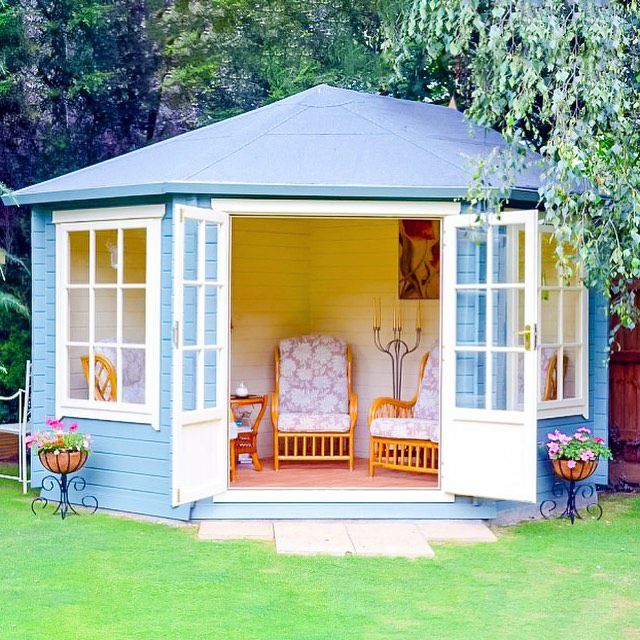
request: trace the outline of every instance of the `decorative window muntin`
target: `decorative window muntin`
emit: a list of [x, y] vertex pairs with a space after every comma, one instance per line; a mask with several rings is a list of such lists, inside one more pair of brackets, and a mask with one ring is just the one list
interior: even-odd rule
[[80, 417], [90, 417], [148, 423], [158, 429], [159, 363], [158, 353], [160, 314], [159, 302], [160, 280], [160, 219], [144, 219], [132, 220], [104, 220], [58, 224], [58, 305], [59, 313], [57, 346], [59, 370], [57, 381], [58, 413]]
[[539, 289], [539, 411], [542, 417], [588, 414], [588, 300], [587, 289], [583, 286], [580, 270], [575, 267], [574, 251], [565, 246], [564, 253], [572, 270], [563, 270], [557, 259], [557, 242], [551, 230], [543, 227], [539, 235], [540, 248]]

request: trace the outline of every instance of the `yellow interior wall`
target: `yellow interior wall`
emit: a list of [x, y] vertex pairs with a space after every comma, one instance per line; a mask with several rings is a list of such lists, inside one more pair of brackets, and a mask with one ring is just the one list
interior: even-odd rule
[[[374, 296], [382, 299], [383, 339], [389, 340], [393, 304], [397, 299], [398, 275], [398, 222], [394, 220], [321, 220], [235, 219], [233, 223], [232, 276], [232, 345], [231, 390], [243, 379], [251, 392], [264, 393], [273, 391], [273, 350], [280, 339], [306, 333], [318, 333], [342, 337], [351, 345], [353, 356], [353, 387], [359, 398], [359, 415], [356, 430], [356, 456], [368, 456], [367, 412], [374, 397], [391, 395], [390, 358], [376, 350], [372, 338], [372, 306]], [[420, 348], [405, 359], [403, 396], [408, 399], [415, 393], [420, 358], [437, 339], [439, 331], [439, 300], [421, 302], [423, 333]], [[267, 456], [272, 452], [272, 427], [267, 415], [261, 426], [259, 443], [260, 455]], [[416, 301], [402, 301], [407, 338], [411, 344], [414, 338]]]
[[[232, 224], [232, 239], [231, 372], [230, 389], [232, 393], [241, 381], [245, 382], [251, 393], [271, 393], [274, 388], [274, 350], [280, 339], [309, 332], [309, 229], [296, 220], [276, 219], [253, 219], [235, 218]], [[261, 456], [271, 455], [273, 426], [267, 411], [261, 424], [258, 445]]]

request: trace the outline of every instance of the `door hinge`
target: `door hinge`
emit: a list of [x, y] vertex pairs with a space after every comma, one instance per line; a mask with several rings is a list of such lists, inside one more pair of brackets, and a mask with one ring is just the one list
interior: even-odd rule
[[174, 347], [177, 349], [179, 346], [179, 322], [175, 320], [173, 328], [173, 337]]

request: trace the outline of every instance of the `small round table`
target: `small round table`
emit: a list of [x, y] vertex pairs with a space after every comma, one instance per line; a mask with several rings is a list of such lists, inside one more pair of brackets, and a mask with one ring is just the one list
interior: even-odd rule
[[236, 436], [232, 438], [232, 432], [230, 428], [230, 467], [231, 481], [235, 480], [237, 456], [243, 453], [251, 455], [253, 467], [256, 471], [262, 471], [262, 465], [258, 457], [257, 444], [258, 431], [268, 403], [268, 395], [259, 395], [239, 396], [231, 395], [230, 400], [231, 418], [242, 422], [240, 426], [234, 423]]

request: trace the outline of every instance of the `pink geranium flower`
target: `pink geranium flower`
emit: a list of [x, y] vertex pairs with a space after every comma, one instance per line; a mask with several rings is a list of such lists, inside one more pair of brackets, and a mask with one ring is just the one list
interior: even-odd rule
[[570, 460], [567, 462], [567, 466], [570, 470], [571, 469], [575, 468], [576, 464], [577, 464], [575, 460]]
[[73, 432], [77, 430], [78, 428], [78, 427], [77, 423], [73, 422], [69, 427], [69, 432]]

